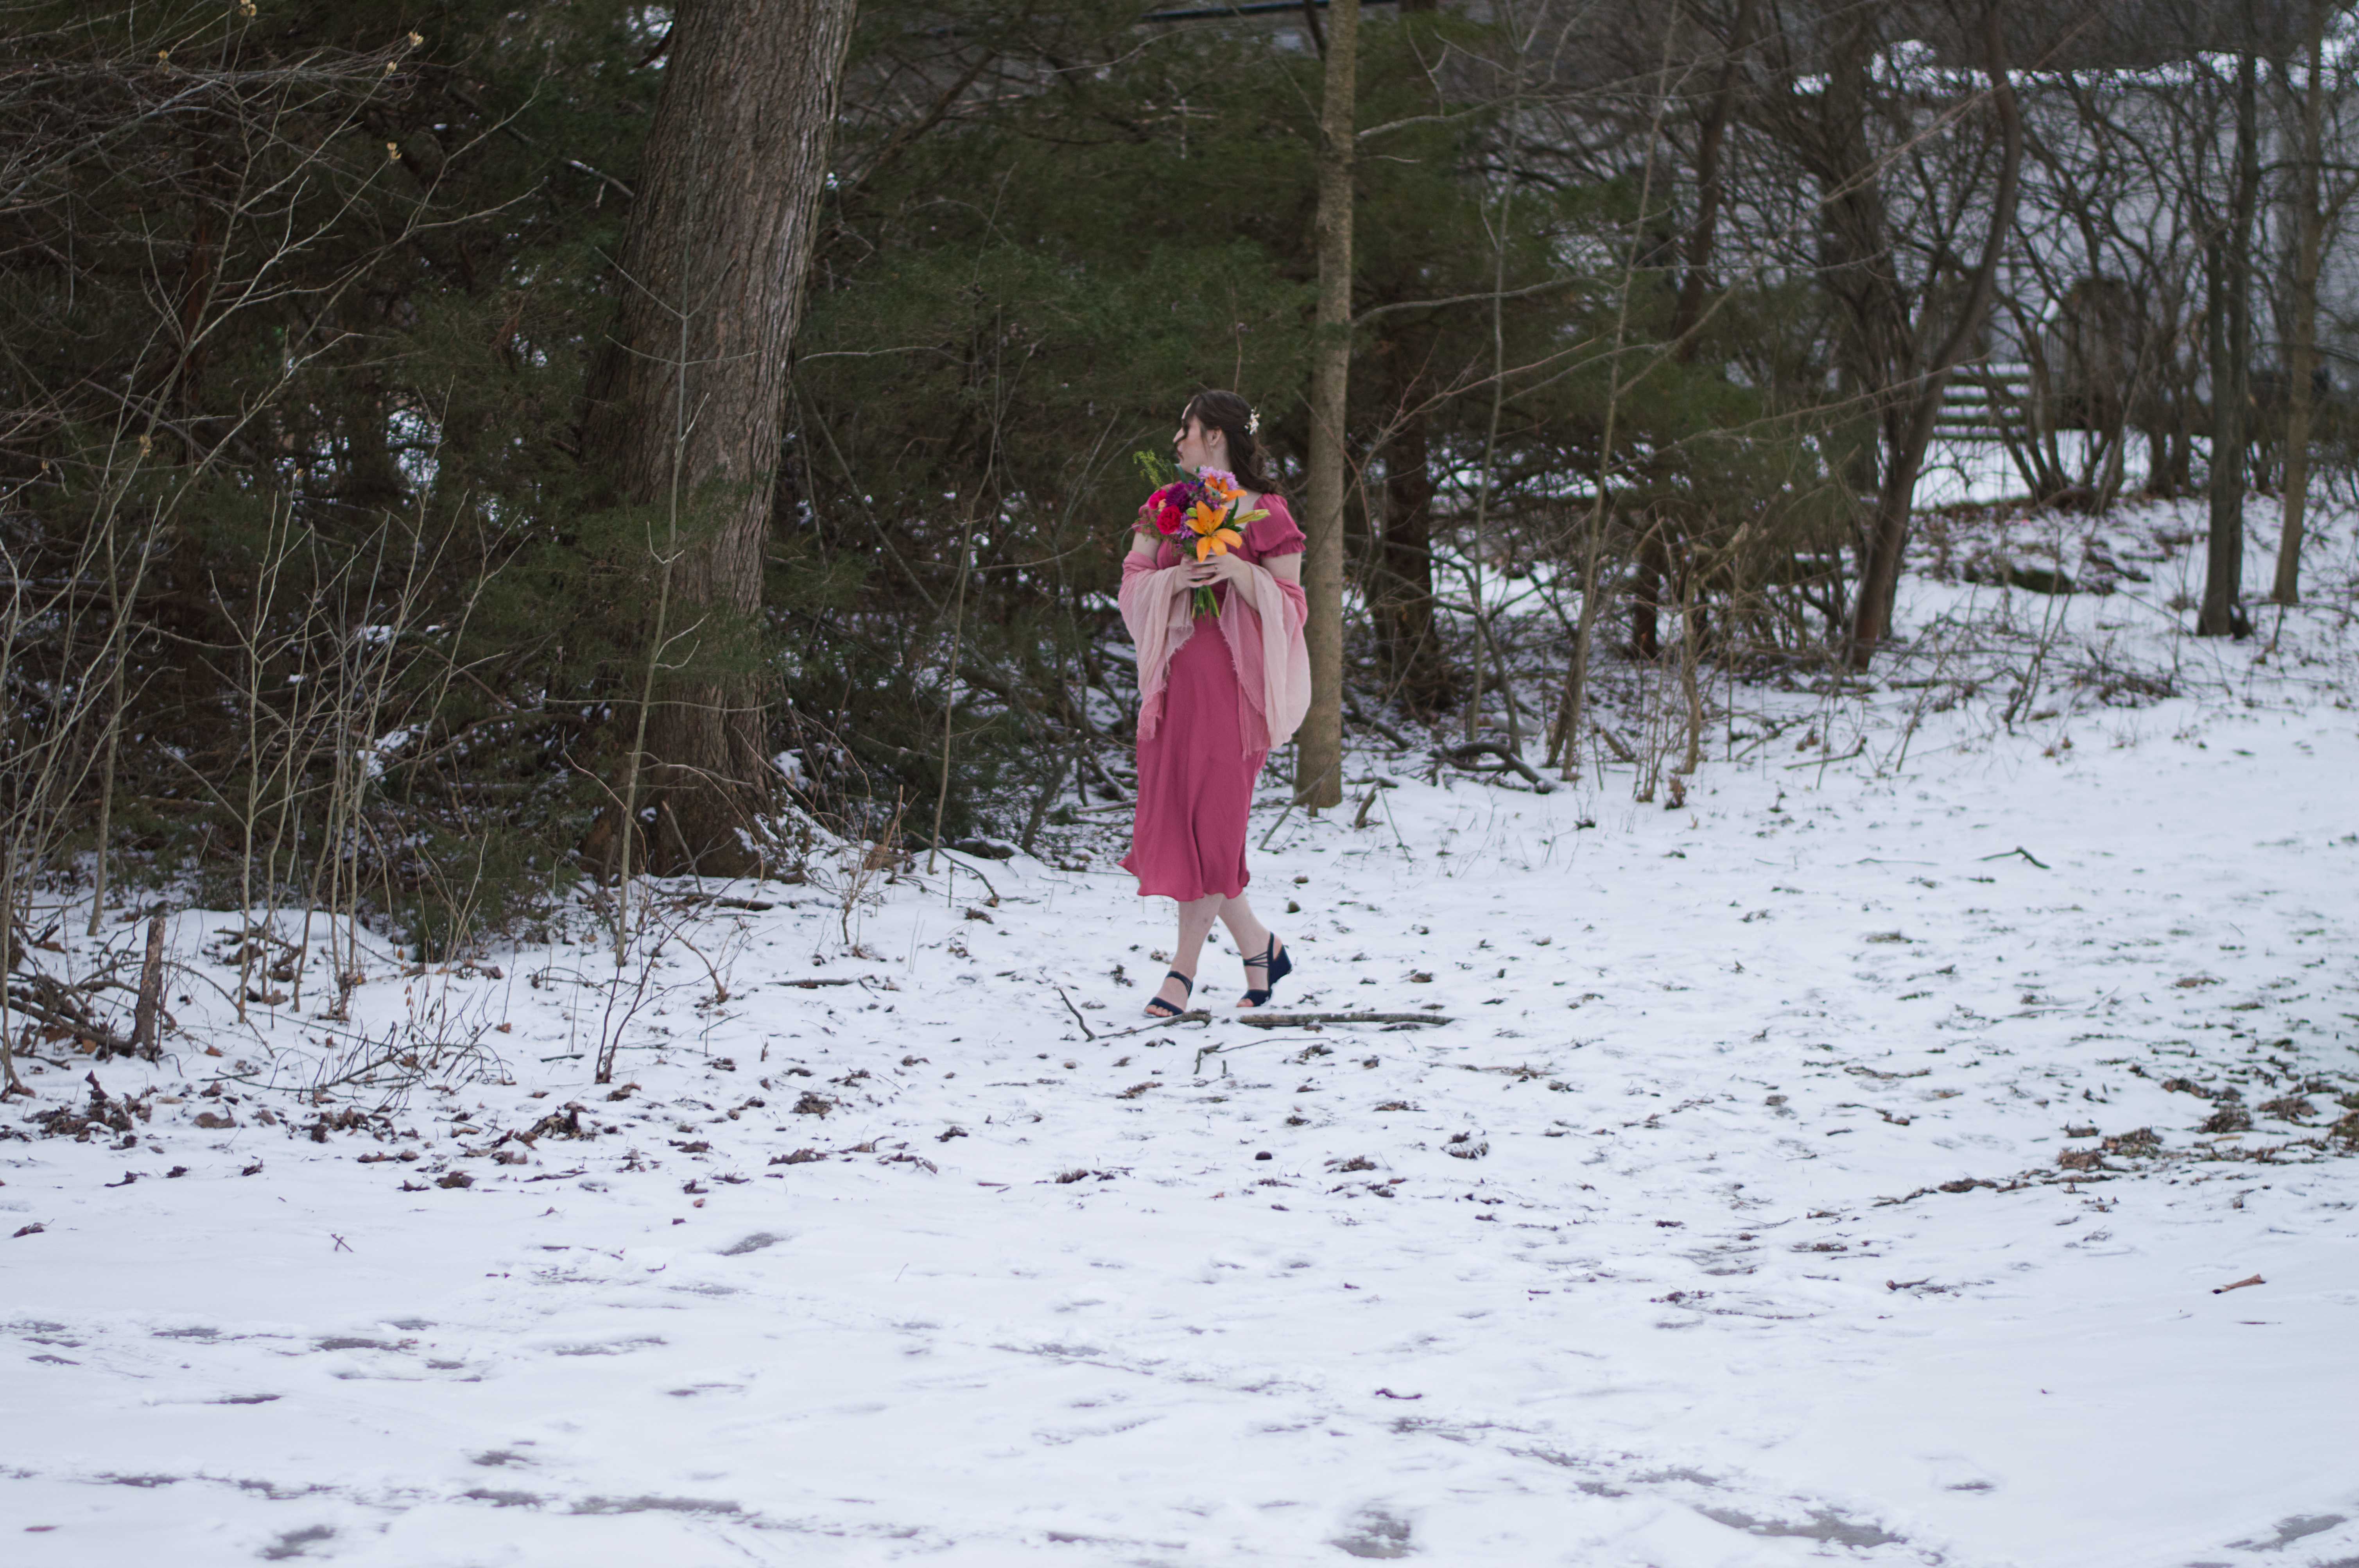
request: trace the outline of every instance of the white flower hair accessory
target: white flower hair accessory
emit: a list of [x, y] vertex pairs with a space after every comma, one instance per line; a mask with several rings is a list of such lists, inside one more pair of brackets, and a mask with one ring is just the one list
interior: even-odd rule
[[1249, 407], [1249, 417], [1245, 427], [1247, 435], [1257, 435], [1259, 427], [1259, 419], [1258, 411]]

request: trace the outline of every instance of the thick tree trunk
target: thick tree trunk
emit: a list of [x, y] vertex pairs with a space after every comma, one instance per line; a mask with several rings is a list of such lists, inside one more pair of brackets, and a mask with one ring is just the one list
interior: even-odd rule
[[2236, 172], [2227, 228], [2212, 239], [2208, 254], [2207, 335], [2212, 366], [2212, 432], [2206, 580], [2195, 630], [2199, 636], [2245, 635], [2250, 629], [2242, 610], [2241, 568], [2244, 550], [2243, 518], [2249, 439], [2250, 286], [2251, 233], [2259, 183], [2255, 57], [2247, 53], [2239, 59], [2236, 95]]
[[1888, 404], [1885, 416], [1886, 462], [1857, 588], [1849, 653], [1854, 669], [1866, 669], [1875, 647], [1891, 633], [1899, 573], [1913, 509], [1914, 492], [1951, 372], [1981, 333], [1994, 295], [1996, 271], [2016, 211], [2024, 145], [2023, 128], [2006, 55], [2000, 3], [1991, 0], [1984, 10], [1984, 66], [2002, 138], [2001, 160], [1983, 253], [1968, 281], [1966, 297], [1948, 335], [1926, 360], [1921, 374], [1895, 380], [1896, 401]]
[[1835, 350], [1843, 411], [1837, 435], [1837, 461], [1854, 501], [1854, 547], [1864, 573], [1871, 557], [1877, 510], [1874, 498], [1883, 489], [1886, 411], [1895, 385], [1913, 376], [1917, 358], [1907, 304], [1897, 276], [1877, 165], [1868, 144], [1866, 127], [1878, 36], [1873, 13], [1857, 9], [1832, 38], [1830, 65], [1823, 92], [1796, 101], [1786, 131], [1809, 164], [1821, 192], [1821, 285], [1834, 300], [1842, 328]]
[[[1435, 491], [1431, 467], [1430, 423], [1423, 411], [1408, 415], [1386, 449], [1385, 514], [1370, 593], [1377, 638], [1390, 685], [1413, 709], [1430, 712], [1448, 703], [1454, 686], [1438, 640], [1434, 613], [1431, 550], [1432, 505]], [[1404, 395], [1404, 403], [1422, 395], [1414, 385]]]
[[1648, 522], [1636, 553], [1634, 585], [1631, 597], [1631, 651], [1634, 657], [1650, 663], [1658, 659], [1662, 651], [1659, 617], [1666, 568], [1663, 537], [1664, 521], [1658, 517]]
[[2323, 224], [2320, 191], [2323, 98], [2322, 38], [2327, 8], [2326, 0], [2313, 0], [2308, 51], [2308, 76], [2302, 118], [2302, 162], [2295, 185], [2297, 241], [2292, 292], [2286, 438], [2281, 526], [2271, 598], [2281, 606], [2299, 603], [2299, 558], [2304, 538], [2312, 416], [2312, 383], [2317, 362], [2316, 318]]
[[1352, 337], [1353, 229], [1358, 0], [1333, 0], [1327, 17], [1324, 80], [1320, 141], [1317, 220], [1320, 287], [1310, 396], [1310, 475], [1303, 584], [1310, 609], [1306, 634], [1312, 677], [1312, 703], [1297, 736], [1296, 800], [1310, 809], [1339, 805], [1342, 799], [1343, 528], [1347, 480], [1344, 433]]
[[648, 862], [658, 870], [747, 875], [760, 865], [749, 841], [769, 794], [760, 676], [743, 665], [699, 667], [698, 653], [728, 643], [757, 617], [788, 373], [854, 0], [686, 0], [679, 8], [617, 272], [621, 296], [613, 336], [590, 377], [582, 449], [607, 473], [615, 499], [656, 509], [650, 537], [666, 586], [664, 613], [648, 626], [650, 668], [661, 669], [635, 776], [650, 791], [637, 813]]
[[2183, 378], [2173, 399], [2175, 417], [2170, 433], [2169, 473], [2170, 481], [2167, 493], [2173, 497], [2184, 496], [2192, 491], [2194, 422], [2195, 404], [2191, 378]]

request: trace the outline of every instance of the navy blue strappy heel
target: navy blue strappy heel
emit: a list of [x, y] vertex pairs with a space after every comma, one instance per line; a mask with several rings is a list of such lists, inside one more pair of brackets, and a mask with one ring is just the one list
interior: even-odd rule
[[1245, 960], [1248, 969], [1256, 967], [1265, 968], [1266, 982], [1263, 988], [1246, 989], [1244, 1005], [1257, 1008], [1267, 1005], [1277, 982], [1291, 973], [1293, 968], [1288, 951], [1281, 946], [1276, 935], [1272, 933], [1262, 955], [1256, 958]]
[[[1145, 1010], [1150, 1016], [1161, 1018], [1176, 1018], [1181, 1016], [1186, 1010], [1164, 1000], [1158, 996], [1149, 1000]], [[1180, 980], [1186, 992], [1192, 995], [1192, 978], [1173, 969], [1167, 972], [1167, 979], [1177, 979]]]

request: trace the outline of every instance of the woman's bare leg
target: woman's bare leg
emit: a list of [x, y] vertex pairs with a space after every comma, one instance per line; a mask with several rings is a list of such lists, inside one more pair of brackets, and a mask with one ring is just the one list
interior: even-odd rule
[[[1204, 942], [1223, 904], [1223, 898], [1217, 893], [1201, 899], [1180, 903], [1178, 911], [1178, 935], [1170, 968], [1193, 979], [1198, 968]], [[1158, 999], [1183, 1010], [1191, 1006], [1188, 992], [1178, 981], [1166, 978], [1158, 992]]]

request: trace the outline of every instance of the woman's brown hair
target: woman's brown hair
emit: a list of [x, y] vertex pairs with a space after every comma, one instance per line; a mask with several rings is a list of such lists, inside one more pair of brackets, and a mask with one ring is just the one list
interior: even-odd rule
[[1223, 390], [1206, 390], [1193, 396], [1183, 410], [1182, 422], [1197, 421], [1208, 431], [1218, 430], [1224, 436], [1229, 468], [1245, 490], [1263, 494], [1278, 492], [1278, 485], [1267, 464], [1266, 454], [1252, 427], [1256, 423], [1252, 406], [1238, 393]]

